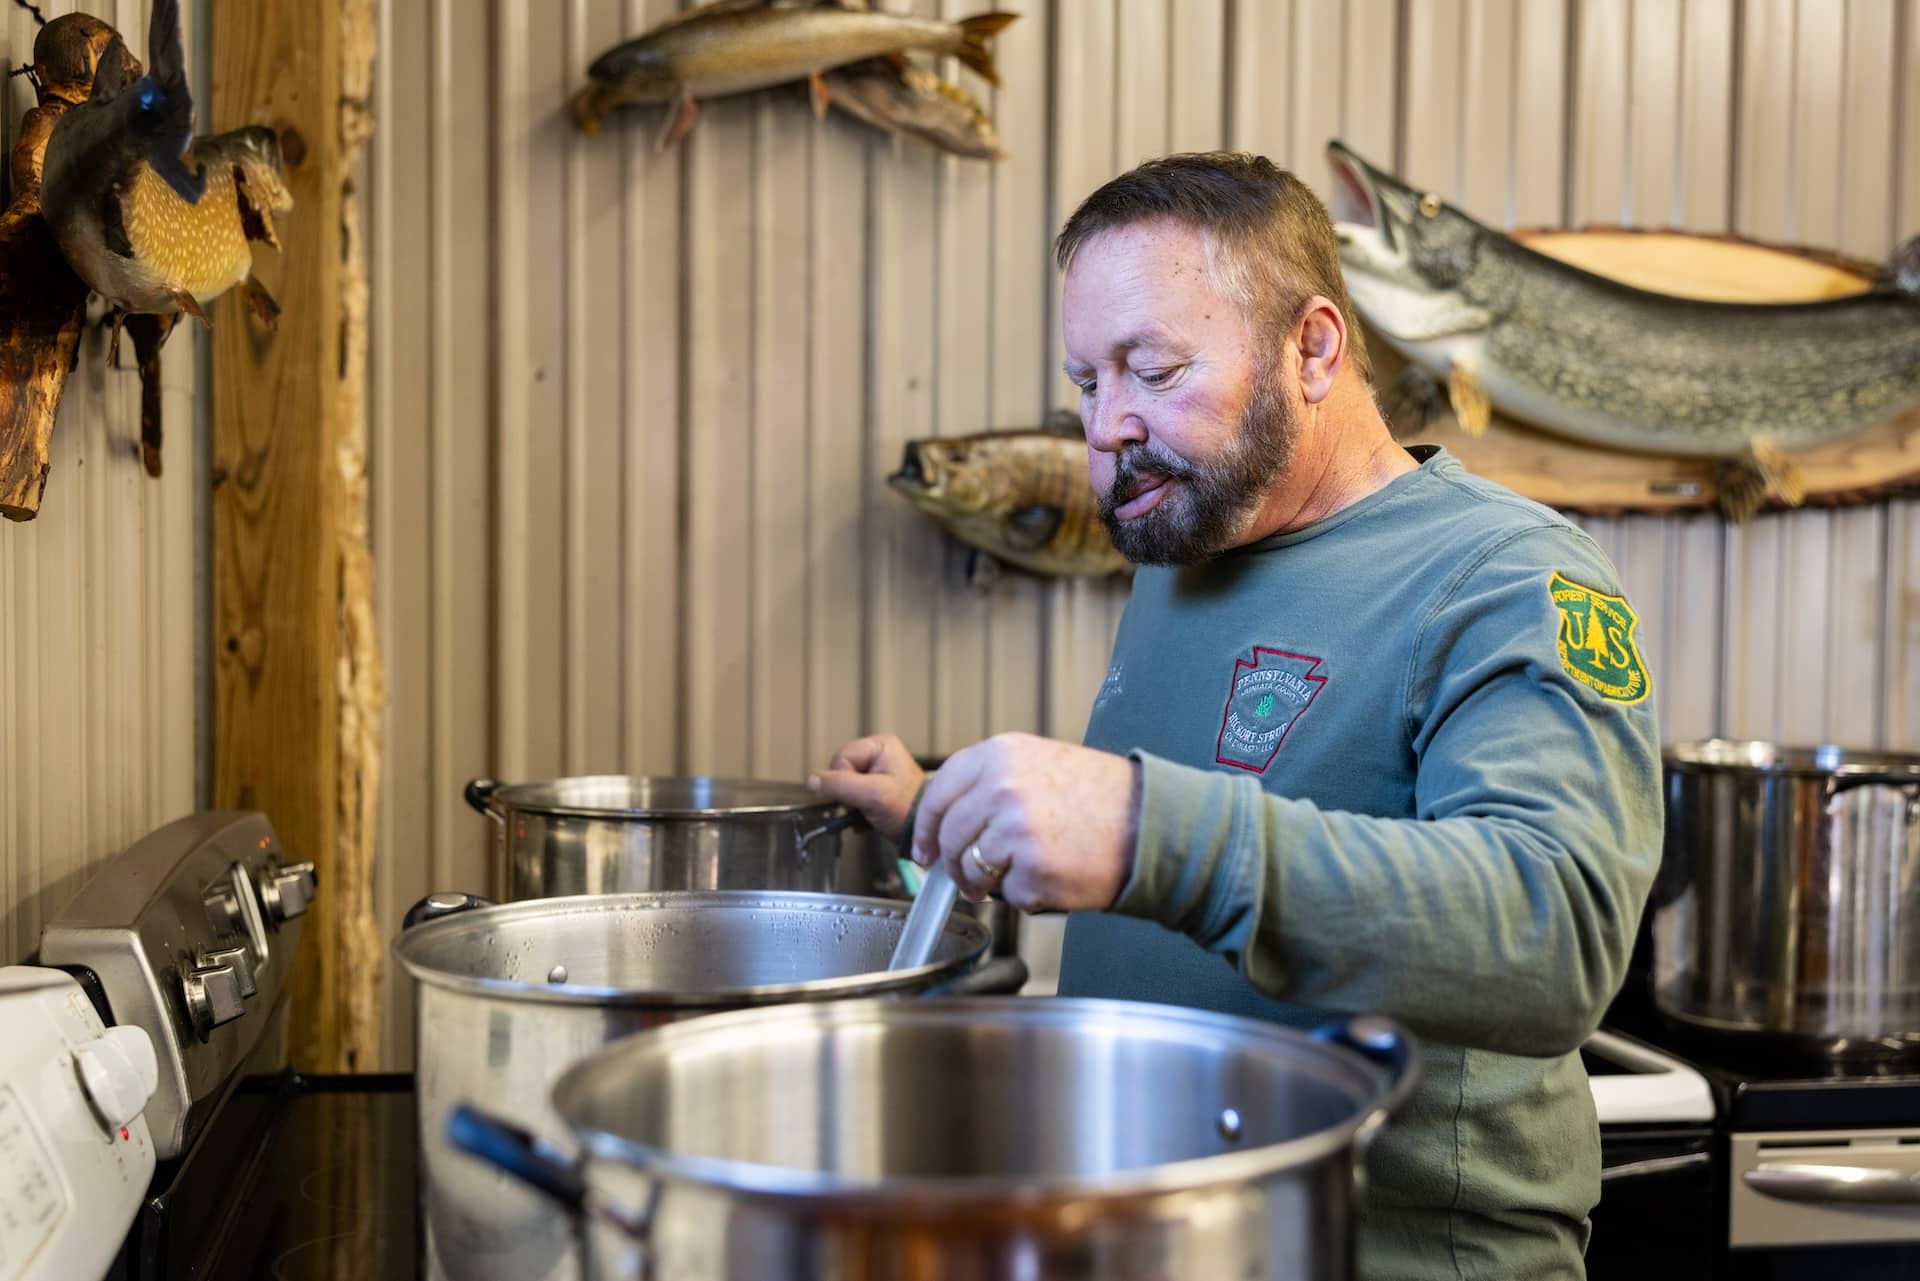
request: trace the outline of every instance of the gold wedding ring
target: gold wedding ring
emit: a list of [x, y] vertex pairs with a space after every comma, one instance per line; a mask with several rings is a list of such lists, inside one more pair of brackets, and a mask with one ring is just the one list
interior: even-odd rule
[[974, 844], [968, 847], [967, 854], [973, 863], [989, 878], [996, 880], [1005, 875], [1008, 867], [1002, 866], [996, 867], [985, 860], [978, 845]]

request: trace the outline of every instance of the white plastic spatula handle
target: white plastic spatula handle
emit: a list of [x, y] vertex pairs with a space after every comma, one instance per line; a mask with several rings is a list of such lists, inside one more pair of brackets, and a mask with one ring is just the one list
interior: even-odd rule
[[944, 859], [937, 859], [927, 872], [921, 888], [907, 915], [900, 938], [888, 966], [890, 971], [915, 968], [927, 964], [944, 929], [958, 892]]

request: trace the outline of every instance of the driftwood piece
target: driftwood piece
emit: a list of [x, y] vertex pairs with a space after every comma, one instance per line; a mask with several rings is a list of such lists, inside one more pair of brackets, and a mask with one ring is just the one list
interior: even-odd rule
[[0, 515], [16, 521], [31, 520], [38, 512], [49, 473], [51, 436], [66, 381], [76, 361], [89, 289], [70, 267], [40, 212], [40, 181], [46, 143], [60, 114], [89, 95], [98, 56], [118, 35], [103, 22], [86, 14], [71, 14], [48, 23], [35, 40], [33, 71], [38, 105], [25, 113], [9, 166], [14, 196], [0, 220], [0, 385]]
[[[1877, 266], [1827, 250], [1719, 235], [1598, 225], [1577, 229], [1525, 229], [1513, 233], [1517, 241], [1591, 271], [1643, 288], [1724, 301], [1802, 301], [1842, 296], [1868, 289]], [[1717, 467], [1712, 460], [1617, 451], [1570, 441], [1502, 415], [1496, 407], [1487, 432], [1469, 437], [1446, 412], [1418, 432], [1402, 432], [1402, 440], [1443, 444], [1466, 468], [1559, 510], [1601, 516], [1718, 508]], [[1807, 488], [1801, 507], [1841, 507], [1920, 491], [1920, 410], [1914, 410], [1834, 444], [1790, 454]], [[1379, 386], [1389, 386], [1406, 362], [1378, 337], [1369, 342]], [[1770, 498], [1760, 510], [1782, 510], [1784, 505]]]

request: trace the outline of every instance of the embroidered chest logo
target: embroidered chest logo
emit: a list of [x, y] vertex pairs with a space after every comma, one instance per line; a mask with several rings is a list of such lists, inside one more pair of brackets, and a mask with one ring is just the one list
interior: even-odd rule
[[1650, 694], [1650, 680], [1636, 643], [1637, 614], [1623, 597], [1605, 594], [1576, 583], [1555, 572], [1549, 582], [1552, 598], [1560, 613], [1560, 628], [1557, 643], [1560, 660], [1570, 676], [1597, 692], [1603, 699], [1629, 705], [1643, 701]]
[[1216, 762], [1260, 773], [1266, 772], [1294, 725], [1325, 685], [1328, 678], [1316, 672], [1322, 660], [1256, 645], [1252, 661], [1237, 659], [1217, 747]]
[[1096, 696], [1093, 707], [1094, 712], [1100, 711], [1111, 698], [1124, 692], [1123, 679], [1123, 664], [1116, 660], [1111, 666], [1099, 691]]

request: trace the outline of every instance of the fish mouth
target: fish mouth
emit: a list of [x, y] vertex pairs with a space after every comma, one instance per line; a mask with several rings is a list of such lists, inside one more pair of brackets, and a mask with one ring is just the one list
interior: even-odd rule
[[915, 442], [909, 442], [905, 447], [899, 469], [885, 477], [886, 482], [897, 491], [909, 497], [918, 498], [930, 496], [937, 490], [939, 479], [937, 466]]
[[1343, 261], [1347, 266], [1380, 274], [1397, 274], [1407, 266], [1407, 254], [1397, 227], [1396, 211], [1410, 207], [1410, 191], [1371, 165], [1337, 140], [1328, 143], [1327, 154], [1334, 181], [1330, 212]]

